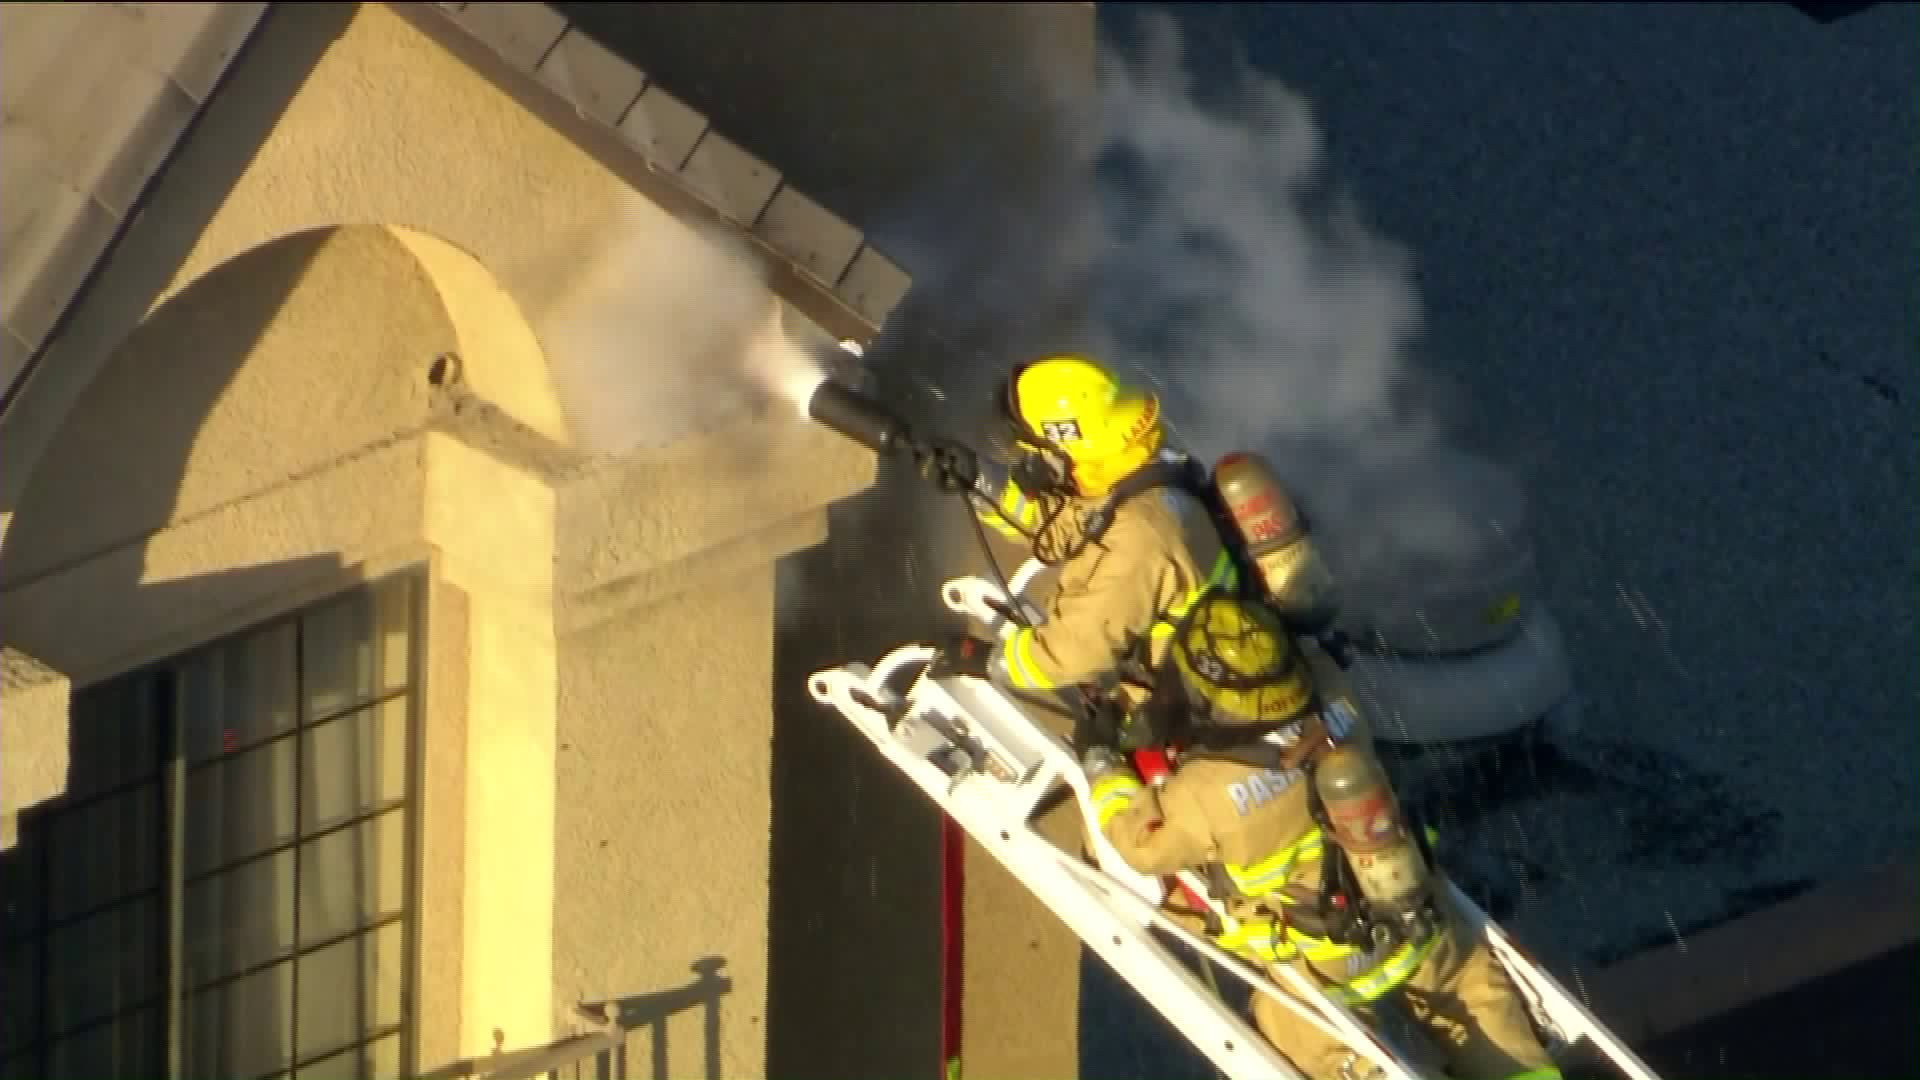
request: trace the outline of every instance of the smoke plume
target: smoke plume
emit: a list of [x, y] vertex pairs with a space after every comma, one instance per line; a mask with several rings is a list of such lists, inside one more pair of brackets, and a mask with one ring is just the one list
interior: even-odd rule
[[789, 408], [821, 378], [810, 351], [781, 325], [780, 306], [768, 290], [765, 266], [737, 236], [677, 220], [635, 193], [612, 209], [604, 223], [562, 245], [567, 260], [550, 268], [551, 292], [537, 316], [555, 387], [577, 443], [590, 452], [614, 456], [665, 447], [685, 437]]
[[[1170, 18], [1139, 16], [1128, 44], [1102, 34], [1093, 96], [1016, 73], [1012, 91], [1047, 105], [1045, 124], [1060, 135], [1053, 167], [1064, 177], [991, 214], [958, 215], [996, 225], [955, 236], [951, 199], [984, 188], [971, 179], [936, 181], [898, 232], [923, 305], [964, 329], [987, 326], [988, 347], [961, 348], [960, 368], [925, 372], [957, 406], [955, 421], [974, 421], [988, 385], [1018, 354], [1070, 345], [1089, 349], [1157, 386], [1177, 441], [1208, 462], [1233, 449], [1266, 453], [1304, 503], [1342, 578], [1394, 596], [1431, 573], [1478, 579], [1514, 566], [1525, 531], [1521, 490], [1504, 471], [1449, 444], [1437, 381], [1416, 364], [1424, 316], [1408, 250], [1371, 228], [1359, 207], [1328, 175], [1323, 134], [1306, 99], [1280, 81], [1216, 58], [1194, 58]], [[1086, 317], [1034, 326], [1034, 310], [1065, 294], [1090, 300]], [[959, 533], [932, 540], [936, 550], [972, 542]], [[981, 252], [989, 233], [1000, 250]]]
[[1130, 54], [1105, 49], [1100, 67], [1099, 104], [1104, 141], [1098, 162], [1106, 197], [1096, 347], [1160, 385], [1182, 442], [1208, 460], [1236, 448], [1266, 452], [1326, 527], [1341, 534], [1336, 545], [1347, 562], [1459, 561], [1476, 544], [1478, 510], [1462, 504], [1460, 489], [1434, 499], [1434, 487], [1477, 489], [1484, 477], [1445, 447], [1441, 419], [1413, 359], [1423, 315], [1408, 251], [1369, 228], [1358, 206], [1326, 176], [1324, 139], [1307, 100], [1283, 84], [1241, 67], [1208, 66], [1225, 85], [1198, 86], [1177, 29], [1165, 18], [1144, 19], [1139, 47]]

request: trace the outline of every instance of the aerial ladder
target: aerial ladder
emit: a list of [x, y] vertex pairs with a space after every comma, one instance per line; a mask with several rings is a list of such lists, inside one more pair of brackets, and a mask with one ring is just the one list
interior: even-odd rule
[[[1433, 1080], [1438, 1074], [1417, 1064], [1422, 1055], [1367, 1023], [1290, 966], [1275, 966], [1276, 979], [1172, 919], [1161, 905], [1175, 888], [1227, 917], [1195, 874], [1159, 880], [1134, 871], [1094, 826], [1085, 829], [1091, 860], [1063, 850], [1035, 829], [1034, 819], [1063, 789], [1071, 793], [1088, 824], [1097, 821], [1087, 776], [1067, 743], [1035, 722], [1005, 693], [984, 678], [934, 673], [937, 648], [910, 643], [895, 649], [871, 666], [855, 662], [817, 672], [808, 679], [811, 696], [840, 714], [1102, 959], [1228, 1080], [1305, 1080], [1302, 1072], [1259, 1034], [1177, 951], [1181, 945], [1256, 994], [1266, 995], [1379, 1069], [1387, 1080]], [[1640, 1058], [1521, 948], [1452, 881], [1440, 878], [1471, 934], [1482, 936], [1514, 980], [1546, 1045], [1562, 1060], [1581, 1048], [1608, 1061], [1625, 1080], [1659, 1080]], [[1021, 597], [1045, 567], [1030, 559], [1002, 586], [979, 576], [960, 577], [943, 583], [944, 605], [1002, 638], [1017, 629], [1016, 612], [1032, 623], [1041, 615]]]

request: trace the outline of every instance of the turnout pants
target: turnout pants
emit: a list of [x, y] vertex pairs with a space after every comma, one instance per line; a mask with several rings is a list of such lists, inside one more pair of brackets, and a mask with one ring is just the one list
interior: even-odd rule
[[[1533, 1029], [1528, 1013], [1510, 977], [1483, 940], [1468, 938], [1450, 912], [1441, 937], [1421, 967], [1379, 1007], [1362, 1006], [1352, 1009], [1363, 1022], [1377, 1023], [1385, 1018], [1375, 1014], [1388, 1005], [1403, 1008], [1456, 1080], [1558, 1080], [1560, 1074]], [[1342, 1071], [1352, 1053], [1262, 994], [1253, 996], [1252, 1007], [1255, 1026], [1311, 1080], [1364, 1080], [1373, 1066], [1364, 1059], [1354, 1058], [1350, 1073]]]

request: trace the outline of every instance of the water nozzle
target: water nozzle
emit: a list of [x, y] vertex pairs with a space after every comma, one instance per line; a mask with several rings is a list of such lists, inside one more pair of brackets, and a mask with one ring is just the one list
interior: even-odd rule
[[830, 378], [819, 384], [808, 403], [807, 412], [811, 418], [840, 434], [879, 453], [911, 448], [915, 442], [907, 423], [880, 404]]

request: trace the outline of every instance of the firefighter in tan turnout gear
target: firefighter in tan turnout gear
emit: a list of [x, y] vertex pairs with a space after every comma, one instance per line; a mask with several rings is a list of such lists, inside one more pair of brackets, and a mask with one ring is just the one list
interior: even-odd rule
[[[1345, 695], [1316, 694], [1317, 704], [1275, 728], [1257, 718], [1284, 711], [1265, 709], [1257, 691], [1218, 691], [1191, 664], [1175, 662], [1187, 691], [1214, 725], [1256, 727], [1268, 732], [1240, 745], [1221, 737], [1184, 749], [1172, 775], [1151, 787], [1110, 754], [1089, 755], [1099, 826], [1124, 859], [1143, 873], [1161, 875], [1200, 868], [1235, 924], [1215, 938], [1222, 947], [1263, 965], [1290, 964], [1312, 976], [1334, 997], [1367, 1018], [1380, 1000], [1392, 994], [1430, 1034], [1451, 1075], [1462, 1080], [1556, 1080], [1560, 1075], [1536, 1035], [1511, 980], [1486, 945], [1463, 932], [1452, 912], [1436, 899], [1431, 921], [1414, 934], [1373, 937], [1357, 926], [1336, 926], [1357, 888], [1329, 876], [1329, 864], [1345, 857], [1314, 818], [1313, 758], [1335, 743], [1351, 753], [1371, 754], [1371, 732]], [[1252, 1008], [1257, 1028], [1313, 1080], [1367, 1077], [1371, 1067], [1269, 998], [1256, 994]], [[1269, 669], [1280, 646], [1260, 639], [1285, 636], [1278, 626], [1249, 632], [1247, 612], [1223, 608], [1212, 614], [1213, 650], [1230, 673]]]
[[[1029, 702], [1058, 703], [1063, 713], [1077, 708], [1077, 687], [1096, 684], [1111, 690], [1131, 659], [1159, 663], [1174, 621], [1209, 587], [1232, 584], [1234, 568], [1205, 507], [1180, 488], [1187, 458], [1164, 450], [1157, 397], [1124, 385], [1085, 356], [1057, 356], [1019, 366], [995, 393], [999, 418], [1008, 430], [1000, 441], [1015, 452], [1006, 469], [979, 472], [980, 519], [1008, 538], [1025, 544], [1057, 573], [1054, 593], [1038, 625], [1022, 628], [994, 649], [985, 673]], [[1124, 684], [1119, 691], [1141, 699], [1145, 687]]]
[[[1096, 747], [1086, 755], [1102, 830], [1131, 864], [1145, 874], [1203, 871], [1234, 921], [1230, 929], [1215, 926], [1221, 946], [1262, 964], [1295, 964], [1360, 1013], [1387, 994], [1397, 994], [1430, 1032], [1460, 1080], [1547, 1080], [1558, 1076], [1506, 974], [1486, 946], [1463, 935], [1450, 911], [1429, 901], [1403, 931], [1339, 920], [1353, 881], [1340, 850], [1317, 823], [1312, 770], [1332, 746], [1370, 754], [1371, 734], [1345, 694], [1330, 694], [1337, 673], [1318, 650], [1302, 645], [1276, 605], [1247, 599], [1238, 562], [1205, 498], [1206, 478], [1188, 458], [1164, 449], [1158, 401], [1083, 356], [1057, 356], [1017, 367], [998, 392], [999, 408], [1020, 452], [999, 484], [968, 468], [984, 497], [983, 521], [1025, 543], [1059, 575], [1043, 620], [963, 662], [1028, 700], [1072, 714], [1082, 689], [1115, 703], [1119, 746], [1180, 745], [1178, 769], [1152, 788], [1109, 750]], [[1260, 994], [1254, 996], [1254, 1021], [1262, 1033], [1314, 1080], [1365, 1077], [1366, 1063]]]

